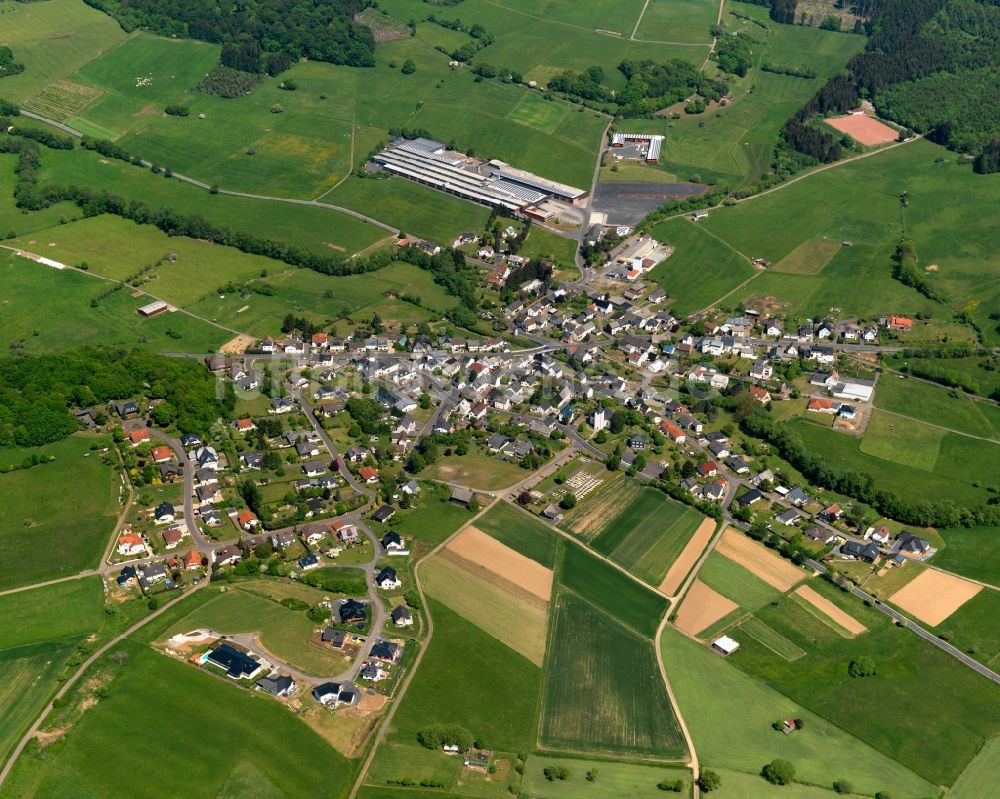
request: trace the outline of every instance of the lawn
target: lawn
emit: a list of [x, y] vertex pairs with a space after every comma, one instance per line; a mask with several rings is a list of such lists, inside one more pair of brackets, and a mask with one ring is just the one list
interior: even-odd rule
[[[845, 778], [870, 795], [879, 790], [889, 790], [898, 799], [918, 799], [936, 793], [935, 787], [876, 749], [737, 668], [733, 664], [668, 627], [664, 630], [661, 646], [667, 674], [703, 767], [746, 772], [748, 781], [757, 780], [760, 766], [778, 756], [793, 761], [800, 779], [825, 786], [838, 778]], [[804, 728], [790, 736], [774, 731], [770, 726], [774, 720], [800, 717], [804, 722]], [[744, 795], [733, 791], [733, 799]], [[833, 766], [844, 767], [834, 774]]]
[[940, 532], [947, 545], [933, 559], [933, 565], [964, 576], [1000, 586], [1000, 564], [995, 556], [996, 550], [996, 543], [1000, 538], [1000, 527], [944, 528]]
[[[576, 799], [582, 795], [590, 799], [619, 799], [626, 796], [638, 799], [663, 799], [664, 793], [655, 787], [660, 781], [682, 779], [686, 790], [691, 778], [690, 770], [684, 768], [573, 758], [554, 757], [546, 754], [529, 755], [525, 770], [523, 786], [527, 794], [538, 799]], [[544, 776], [544, 769], [549, 766], [565, 768], [570, 772], [570, 779], [549, 781]], [[586, 774], [591, 771], [595, 773], [596, 778], [593, 782], [587, 781]]]
[[554, 567], [555, 563], [558, 538], [548, 527], [505, 502], [499, 502], [485, 514], [476, 520], [476, 527], [523, 555], [550, 569]]
[[885, 410], [911, 417], [972, 435], [990, 438], [1000, 438], [1000, 409], [995, 404], [975, 400], [947, 388], [911, 379], [903, 380], [887, 372], [879, 382], [874, 405]]
[[35, 454], [55, 457], [53, 461], [29, 469], [0, 474], [0, 589], [66, 576], [97, 567], [104, 549], [112, 533], [120, 507], [118, 503], [120, 481], [115, 467], [105, 464], [101, 454], [91, 450], [91, 446], [106, 447], [111, 441], [99, 436], [76, 434], [57, 442], [33, 449], [0, 449], [0, 464], [20, 464], [24, 458]]
[[557, 572], [560, 583], [599, 608], [606, 608], [613, 612], [617, 621], [643, 636], [652, 638], [667, 607], [666, 600], [592, 555], [581, 546], [564, 541], [560, 543], [559, 567]]
[[457, 723], [469, 730], [488, 747], [505, 751], [520, 751], [534, 746], [537, 710], [542, 677], [542, 670], [437, 601], [429, 600], [428, 608], [434, 619], [435, 633], [393, 720], [391, 740], [412, 744], [419, 731], [435, 725]]
[[741, 565], [715, 551], [709, 555], [698, 574], [698, 578], [711, 588], [749, 611], [753, 612], [779, 597], [781, 593]]
[[539, 739], [542, 745], [555, 749], [670, 759], [683, 757], [686, 749], [679, 726], [672, 712], [650, 643], [619, 624], [614, 617], [571, 592], [560, 591], [556, 601], [555, 619], [546, 667]]
[[[309, 635], [318, 627], [307, 618], [304, 612], [291, 610], [275, 601], [252, 593], [253, 583], [246, 586], [231, 587], [181, 619], [168, 630], [167, 637], [201, 627], [228, 634], [247, 633], [259, 633], [261, 643], [269, 651], [305, 672], [319, 676], [338, 674], [348, 666], [347, 659], [307, 643]], [[313, 602], [318, 602], [326, 593], [315, 590]]]
[[676, 248], [675, 252], [665, 261], [653, 269], [650, 276], [661, 285], [671, 298], [671, 309], [676, 315], [687, 314], [714, 305], [739, 285], [756, 274], [746, 257], [757, 257], [756, 253], [740, 254], [707, 231], [699, 228], [704, 222], [694, 223], [684, 217], [657, 224], [651, 231], [654, 238]]
[[[870, 632], [847, 640], [787, 596], [759, 610], [755, 616], [808, 654], [790, 663], [750, 637], [740, 636], [741, 647], [728, 660], [767, 683], [934, 783], [951, 785], [987, 737], [999, 733], [1000, 700], [987, 680], [913, 634], [894, 626], [884, 615], [823, 582], [813, 580], [813, 587], [865, 625]], [[857, 679], [848, 676], [847, 663], [860, 656], [871, 657], [878, 671], [875, 676]], [[912, 686], [915, 679], [929, 688], [918, 702], [913, 701]], [[891, 713], [872, 712], [873, 708], [895, 708]], [[933, 759], [926, 756], [929, 749], [935, 752]]]
[[481, 490], [492, 491], [510, 486], [526, 478], [530, 473], [521, 468], [518, 464], [496, 458], [475, 450], [470, 450], [467, 454], [442, 457], [421, 472], [420, 478], [459, 484]]
[[[76, 272], [54, 269], [12, 254], [0, 255], [0, 277], [5, 289], [4, 324], [0, 332], [0, 346], [6, 348], [12, 345], [30, 354], [53, 351], [88, 345], [147, 349], [160, 352], [211, 352], [231, 338], [233, 334], [181, 313], [166, 313], [147, 319], [137, 315], [138, 308], [151, 301], [148, 296], [132, 297], [126, 290], [118, 290], [98, 300], [110, 284]], [[45, 318], [40, 320], [38, 307], [46, 307]], [[97, 299], [97, 307], [90, 303]]]
[[531, 258], [539, 258], [553, 261], [557, 266], [571, 269], [575, 268], [575, 259], [577, 244], [575, 240], [563, 237], [535, 225], [530, 231], [519, 253], [522, 257]]
[[673, 562], [681, 552], [704, 518], [701, 514], [668, 498], [659, 490], [646, 488], [613, 518], [609, 519], [602, 533], [591, 542], [592, 548], [607, 556], [650, 584], [659, 585]]
[[[130, 642], [120, 648], [129, 658], [109, 682], [109, 695], [90, 708], [66, 734], [65, 742], [52, 750], [31, 749], [18, 762], [5, 789], [11, 797], [75, 795], [112, 796], [138, 773], [144, 774], [144, 797], [176, 797], [178, 790], [189, 796], [218, 797], [246, 796], [284, 798], [317, 796], [317, 784], [327, 798], [343, 796], [351, 783], [356, 766], [333, 750], [317, 735], [276, 702], [244, 691], [185, 663], [179, 662]], [[163, 697], [185, 696], [184, 712], [164, 712]], [[192, 756], [190, 730], [199, 729], [198, 756]], [[123, 735], [128, 735], [131, 745], [122, 746]], [[251, 753], [266, 751], [268, 757], [256, 757]], [[100, 754], [115, 750], [113, 759]]]

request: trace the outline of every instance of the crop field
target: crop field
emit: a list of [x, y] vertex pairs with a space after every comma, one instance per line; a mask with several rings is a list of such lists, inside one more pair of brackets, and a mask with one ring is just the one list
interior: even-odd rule
[[25, 100], [22, 107], [40, 115], [63, 122], [78, 114], [100, 97], [103, 92], [99, 89], [66, 81], [56, 81]]
[[25, 64], [25, 72], [3, 79], [3, 97], [20, 104], [28, 97], [54, 82], [68, 77], [82, 65], [125, 40], [126, 35], [118, 24], [108, 16], [76, 0], [54, 0], [39, 4], [3, 3], [2, 42], [13, 49], [16, 59]]
[[939, 530], [947, 545], [933, 557], [933, 564], [943, 569], [1000, 586], [1000, 566], [994, 556], [995, 544], [1000, 534], [1000, 527], [981, 527], [971, 528], [959, 527]]
[[29, 469], [0, 474], [0, 590], [65, 576], [96, 567], [114, 527], [119, 508], [118, 499], [120, 482], [117, 471], [103, 462], [101, 454], [91, 450], [92, 444], [104, 449], [110, 442], [105, 438], [77, 433], [58, 442], [29, 450], [0, 448], [0, 464], [20, 465], [24, 458], [33, 454], [54, 456], [53, 461]]
[[446, 550], [424, 562], [420, 570], [421, 582], [426, 592], [539, 667], [544, 663], [548, 614], [548, 603], [509, 583], [498, 579], [484, 568], [474, 568], [472, 563], [450, 556]]
[[828, 623], [839, 633], [845, 637], [851, 637], [867, 632], [867, 628], [855, 619], [850, 614], [821, 595], [808, 585], [804, 584], [795, 589], [795, 597], [803, 603], [803, 607], [816, 613], [818, 618]]
[[[110, 795], [140, 772], [146, 776], [143, 794], [152, 798], [175, 796], [179, 789], [190, 795], [300, 797], [314, 796], [316, 765], [322, 763], [325, 787], [334, 796], [348, 789], [356, 766], [329, 747], [321, 738], [276, 702], [266, 701], [210, 675], [129, 642], [121, 648], [129, 659], [113, 673], [109, 697], [98, 700], [66, 734], [65, 742], [54, 751], [32, 750], [19, 760], [5, 789], [14, 797], [73, 795], [83, 788], [95, 795]], [[122, 730], [132, 728], [157, 730], [155, 759], [140, 746], [122, 746]], [[184, 713], [164, 713], [161, 698], [170, 695], [186, 697]], [[199, 743], [200, 756], [192, 759], [189, 732], [193, 724], [206, 738]], [[250, 758], [247, 752], [267, 750], [267, 758]], [[113, 749], [118, 753], [113, 759], [99, 754]]]
[[888, 597], [890, 602], [925, 624], [932, 626], [940, 626], [954, 613], [983, 590], [982, 586], [971, 581], [943, 572], [931, 567], [921, 571], [919, 575]]
[[566, 516], [562, 526], [586, 542], [591, 542], [604, 531], [608, 520], [616, 513], [617, 509], [630, 506], [643, 492], [641, 485], [635, 480], [621, 478], [616, 480], [607, 481], [576, 505]]
[[875, 405], [882, 409], [977, 436], [1000, 439], [1000, 408], [991, 403], [974, 400], [963, 394], [953, 394], [951, 390], [913, 379], [899, 380], [895, 375], [887, 374], [879, 383], [875, 398]]
[[842, 243], [826, 240], [810, 240], [804, 242], [771, 268], [771, 272], [812, 275], [819, 274], [842, 248]]
[[719, 7], [713, 0], [651, 0], [644, 13], [636, 35], [641, 39], [686, 43], [701, 44], [712, 41], [708, 28], [716, 23]]
[[[930, 781], [949, 786], [975, 754], [984, 739], [998, 732], [1000, 701], [988, 681], [918, 637], [896, 628], [886, 617], [823, 582], [813, 580], [812, 587], [866, 626], [869, 632], [847, 640], [788, 596], [759, 610], [754, 616], [807, 654], [790, 663], [750, 636], [739, 636], [741, 649], [726, 659], [834, 723]], [[847, 663], [860, 656], [867, 656], [876, 664], [877, 675], [853, 680], [847, 673]], [[919, 702], [912, 701], [912, 681], [917, 675], [924, 684], [935, 687]], [[894, 713], [872, 714], [872, 706], [894, 706]], [[921, 729], [919, 744], [907, 731]], [[926, 758], [927, 746], [939, 753], [933, 758]]]
[[[958, 470], [936, 467], [930, 472], [902, 463], [884, 460], [861, 451], [857, 439], [804, 420], [794, 419], [787, 424], [812, 451], [822, 453], [835, 468], [858, 470], [872, 475], [880, 487], [910, 498], [949, 498], [959, 503], [976, 504], [985, 500], [985, 492], [971, 484], [987, 472], [974, 470], [975, 462], [981, 457], [972, 446], [964, 444], [965, 454], [974, 461], [947, 461], [960, 467]], [[907, 428], [918, 425], [909, 421]], [[919, 428], [914, 434], [920, 435]]]
[[661, 223], [652, 229], [653, 237], [676, 248], [675, 252], [665, 261], [654, 268], [650, 276], [661, 285], [671, 298], [671, 308], [675, 314], [687, 314], [713, 305], [756, 273], [747, 259], [707, 231], [698, 228], [704, 222], [694, 223], [684, 217]]
[[988, 794], [994, 787], [996, 783], [996, 775], [1000, 767], [1000, 738], [995, 737], [986, 742], [973, 761], [968, 765], [954, 785], [949, 793], [950, 799], [977, 799]]
[[719, 541], [715, 551], [744, 567], [766, 583], [782, 592], [786, 591], [811, 574], [795, 566], [758, 542], [752, 539], [731, 525], [723, 534]]
[[728, 621], [739, 608], [737, 604], [718, 593], [696, 578], [692, 583], [675, 615], [674, 622], [678, 628], [689, 635], [701, 637], [706, 640], [710, 638], [704, 631]]
[[790, 662], [804, 656], [806, 652], [754, 616], [739, 624], [739, 631], [750, 636], [779, 656]]
[[649, 642], [628, 631], [603, 612], [570, 592], [560, 592], [557, 599], [556, 617], [549, 657], [546, 665], [540, 740], [544, 746], [563, 749], [665, 758], [681, 758], [685, 751], [682, 734], [671, 709]]
[[767, 583], [740, 564], [717, 552], [712, 552], [698, 572], [698, 578], [714, 590], [752, 612], [777, 599], [781, 592]]
[[537, 707], [541, 689], [542, 671], [528, 660], [432, 598], [427, 606], [435, 621], [435, 634], [394, 717], [390, 740], [413, 743], [418, 732], [434, 725], [457, 723], [469, 730], [488, 747], [505, 751], [517, 751], [533, 747], [536, 735]]
[[595, 557], [579, 546], [566, 542], [560, 542], [560, 567], [557, 573], [560, 583], [597, 607], [614, 608], [616, 620], [643, 636], [652, 638], [666, 609], [666, 600]]
[[[177, 622], [168, 632], [166, 637], [201, 627], [228, 634], [247, 633], [259, 633], [261, 643], [269, 651], [308, 673], [320, 676], [339, 674], [348, 664], [347, 659], [309, 644], [308, 637], [316, 627], [302, 611], [293, 611], [274, 601], [253, 594], [236, 587], [221, 593]], [[317, 600], [323, 596], [322, 592], [317, 592]]]
[[488, 512], [476, 520], [476, 527], [521, 554], [548, 568], [553, 568], [555, 564], [557, 537], [548, 527], [506, 503], [501, 502], [492, 507]]
[[[589, 760], [555, 757], [545, 754], [529, 755], [525, 770], [523, 787], [527, 794], [538, 799], [575, 799], [582, 795], [592, 799], [619, 799], [626, 796], [638, 799], [662, 799], [664, 793], [655, 787], [660, 781], [681, 779], [685, 781], [685, 791], [691, 777], [690, 771], [679, 767], [657, 766], [635, 763], [617, 763], [605, 760]], [[565, 768], [570, 772], [570, 779], [549, 781], [544, 776], [544, 769], [549, 766]], [[598, 778], [593, 782], [586, 781], [586, 773], [592, 769], [597, 772]]]

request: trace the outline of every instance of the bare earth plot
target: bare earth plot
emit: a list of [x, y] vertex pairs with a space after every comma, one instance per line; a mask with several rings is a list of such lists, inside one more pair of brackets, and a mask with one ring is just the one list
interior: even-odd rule
[[801, 585], [793, 592], [838, 626], [849, 633], [851, 637], [867, 632], [867, 628], [862, 624], [832, 602], [807, 585]]
[[864, 146], [871, 146], [888, 143], [897, 140], [898, 132], [891, 127], [871, 117], [864, 115], [849, 115], [842, 117], [836, 117], [825, 120], [828, 125], [841, 132], [849, 135]]
[[730, 527], [723, 534], [716, 549], [721, 554], [734, 561], [773, 587], [783, 592], [787, 591], [799, 582], [807, 577], [805, 573], [769, 550], [759, 543]]
[[677, 559], [671, 566], [663, 580], [659, 586], [659, 590], [667, 596], [674, 596], [685, 578], [690, 571], [710, 540], [716, 528], [716, 522], [712, 519], [706, 518], [702, 522]]
[[473, 526], [469, 526], [447, 545], [447, 550], [462, 558], [487, 569], [546, 602], [548, 601], [552, 590], [553, 574], [551, 570], [515, 551]]
[[933, 627], [939, 625], [982, 590], [982, 586], [932, 568], [927, 568], [920, 575], [890, 597], [889, 601], [921, 621]]
[[704, 583], [695, 579], [677, 614], [676, 623], [677, 627], [690, 635], [696, 635], [738, 608], [738, 604], [718, 593]]

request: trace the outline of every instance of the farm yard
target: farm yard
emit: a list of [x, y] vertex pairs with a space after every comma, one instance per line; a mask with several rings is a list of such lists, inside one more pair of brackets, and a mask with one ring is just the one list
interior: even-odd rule
[[545, 680], [539, 738], [543, 746], [577, 751], [663, 758], [681, 758], [686, 750], [680, 730], [674, 717], [648, 641], [625, 629], [613, 617], [571, 592], [561, 590], [557, 595], [554, 627], [545, 672]]

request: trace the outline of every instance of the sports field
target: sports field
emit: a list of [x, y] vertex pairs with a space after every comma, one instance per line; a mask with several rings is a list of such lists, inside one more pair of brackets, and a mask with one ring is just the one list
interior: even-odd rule
[[90, 448], [105, 449], [111, 442], [103, 437], [76, 433], [65, 439], [39, 448], [23, 449], [0, 449], [0, 465], [18, 465], [31, 455], [52, 456], [53, 461], [25, 470], [20, 469], [0, 475], [0, 590], [66, 576], [97, 567], [105, 546], [110, 538], [120, 509], [118, 502], [120, 482], [115, 466], [105, 464], [101, 453]]
[[625, 629], [611, 616], [570, 592], [559, 592], [556, 603], [556, 616], [546, 668], [539, 738], [543, 746], [559, 749], [664, 758], [681, 758], [685, 750], [683, 738], [672, 712], [649, 642]]
[[874, 118], [864, 115], [849, 115], [840, 117], [831, 117], [824, 120], [826, 124], [838, 131], [847, 134], [864, 146], [874, 146], [891, 142], [896, 140], [898, 136], [898, 131]]
[[476, 527], [514, 550], [547, 568], [554, 568], [555, 562], [557, 536], [545, 525], [506, 503], [500, 501], [476, 521]]
[[[322, 762], [325, 789], [337, 796], [352, 782], [355, 766], [277, 703], [264, 700], [186, 664], [180, 663], [129, 641], [118, 649], [128, 656], [124, 664], [114, 668], [107, 698], [100, 698], [65, 734], [65, 742], [51, 749], [31, 750], [18, 761], [5, 789], [12, 797], [79, 795], [82, 786], [93, 795], [112, 796], [138, 772], [144, 775], [143, 795], [150, 797], [172, 797], [180, 790], [190, 795], [292, 797], [314, 797], [316, 764]], [[123, 731], [156, 730], [155, 756], [142, 746], [123, 745]], [[162, 696], [185, 696], [183, 712], [163, 713]], [[189, 734], [193, 724], [201, 733], [198, 758], [192, 756]], [[251, 757], [250, 752], [267, 750], [267, 758]], [[113, 759], [101, 753], [115, 750]]]

